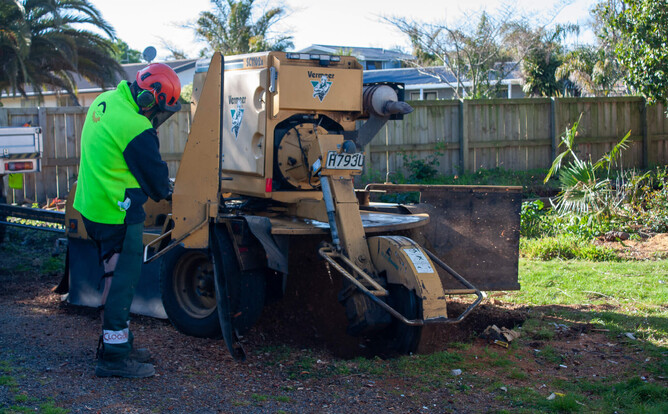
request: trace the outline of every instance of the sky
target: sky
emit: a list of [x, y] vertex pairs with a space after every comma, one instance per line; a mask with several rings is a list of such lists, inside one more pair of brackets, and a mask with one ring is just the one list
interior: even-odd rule
[[[466, 15], [483, 9], [493, 14], [505, 0], [372, 0], [255, 0], [261, 11], [263, 7], [282, 4], [291, 12], [276, 26], [277, 30], [288, 30], [292, 32], [295, 51], [313, 44], [362, 47], [377, 47], [389, 49], [400, 47], [410, 53], [410, 45], [407, 38], [391, 25], [383, 22], [381, 17], [401, 17], [422, 22], [436, 24], [445, 22], [452, 25], [462, 22]], [[118, 37], [128, 43], [131, 48], [141, 51], [148, 46], [154, 46], [158, 51], [158, 61], [170, 55], [164, 45], [166, 41], [186, 53], [188, 57], [197, 57], [204, 44], [195, 40], [194, 30], [182, 26], [194, 23], [201, 12], [214, 9], [210, 0], [89, 0], [115, 29]], [[540, 16], [553, 16], [555, 8], [560, 11], [554, 19], [555, 23], [574, 23], [585, 24], [589, 19], [589, 10], [598, 0], [566, 0], [567, 6], [559, 7], [563, 0], [512, 0], [521, 12], [535, 12], [537, 24], [546, 18]], [[581, 43], [591, 42], [593, 35], [584, 33], [577, 40]]]

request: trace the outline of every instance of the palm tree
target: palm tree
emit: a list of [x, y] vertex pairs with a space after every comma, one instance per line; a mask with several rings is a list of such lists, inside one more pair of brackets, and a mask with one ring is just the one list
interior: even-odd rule
[[[27, 96], [26, 89], [30, 88], [41, 97], [45, 88], [49, 87], [66, 91], [78, 106], [74, 74], [78, 74], [99, 86], [112, 86], [123, 74], [120, 64], [114, 60], [115, 51], [114, 46], [110, 39], [114, 39], [114, 30], [102, 17], [99, 11], [85, 0], [3, 0], [0, 9], [0, 90], [10, 94]], [[83, 28], [92, 27], [102, 31], [106, 37]]]
[[[602, 156], [598, 161], [594, 162], [590, 159], [580, 159], [575, 148], [575, 140], [582, 113], [579, 118], [561, 137], [561, 143], [566, 149], [556, 157], [544, 180], [545, 184], [554, 175], [558, 173], [561, 191], [556, 198], [555, 209], [561, 213], [574, 212], [581, 214], [592, 213], [596, 216], [608, 214], [622, 202], [617, 195], [611, 179], [612, 168], [617, 164], [623, 150], [628, 148], [627, 142], [630, 138], [631, 130], [607, 153]], [[570, 159], [566, 166], [561, 166], [565, 159]]]
[[8, 91], [10, 88], [14, 92], [21, 87], [20, 79], [27, 77], [26, 67], [24, 62], [30, 52], [31, 37], [29, 28], [25, 20], [25, 11], [22, 5], [16, 0], [2, 1], [0, 4], [0, 91]]
[[624, 77], [624, 70], [619, 63], [614, 54], [607, 51], [603, 48], [598, 48], [591, 46], [584, 46], [567, 53], [562, 64], [557, 68], [555, 75], [557, 79], [567, 79], [580, 89], [584, 96], [609, 96], [614, 90], [617, 85]]
[[208, 43], [210, 49], [229, 55], [274, 50], [286, 50], [293, 47], [292, 36], [284, 35], [273, 37], [269, 34], [271, 27], [285, 16], [286, 10], [281, 7], [275, 7], [263, 13], [257, 20], [253, 22], [253, 6], [254, 0], [212, 0], [215, 6], [215, 10], [202, 12], [194, 27], [196, 34]]

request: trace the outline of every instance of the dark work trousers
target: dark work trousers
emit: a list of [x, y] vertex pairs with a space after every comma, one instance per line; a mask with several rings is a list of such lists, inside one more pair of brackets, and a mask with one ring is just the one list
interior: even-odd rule
[[84, 219], [84, 223], [89, 236], [98, 244], [101, 262], [106, 260], [114, 254], [119, 253], [118, 261], [114, 270], [111, 284], [104, 307], [103, 322], [103, 349], [101, 357], [106, 360], [120, 360], [127, 357], [132, 347], [133, 336], [129, 330], [129, 316], [130, 308], [141, 272], [143, 247], [143, 223], [124, 225], [108, 225], [97, 223]]

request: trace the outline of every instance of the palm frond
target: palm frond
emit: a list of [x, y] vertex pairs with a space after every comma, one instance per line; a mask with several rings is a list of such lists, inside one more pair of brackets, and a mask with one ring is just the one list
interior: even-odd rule
[[625, 136], [607, 153], [603, 155], [601, 159], [596, 163], [595, 168], [602, 168], [606, 169], [609, 175], [612, 166], [616, 164], [619, 157], [622, 151], [628, 149], [628, 145], [626, 143], [630, 137], [631, 133], [630, 129]]
[[[0, 63], [0, 89], [25, 94], [26, 87], [30, 87], [40, 98], [47, 87], [64, 90], [75, 98], [75, 85], [73, 81], [73, 74], [78, 73], [98, 84], [108, 83], [110, 78], [122, 78], [124, 74], [120, 65], [113, 59], [114, 51], [110, 41], [105, 35], [113, 38], [114, 30], [102, 17], [98, 10], [86, 0], [26, 0], [10, 2], [4, 1], [0, 3], [0, 49], [3, 57]], [[3, 51], [12, 49], [12, 54], [8, 55]], [[88, 29], [100, 30], [102, 34], [97, 33]]]
[[566, 150], [556, 156], [543, 182], [547, 183], [551, 177], [557, 173], [561, 167], [563, 160], [570, 155], [576, 160], [580, 161], [575, 153], [575, 139], [581, 118], [583, 117], [581, 113], [580, 116], [576, 122], [569, 128], [567, 128], [560, 138], [561, 141], [559, 145], [561, 147], [562, 145], [566, 147]]

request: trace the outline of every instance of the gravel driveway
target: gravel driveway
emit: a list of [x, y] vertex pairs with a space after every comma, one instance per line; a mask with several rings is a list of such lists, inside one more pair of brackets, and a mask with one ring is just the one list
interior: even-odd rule
[[349, 350], [358, 342], [349, 338], [333, 345], [295, 320], [275, 320], [280, 310], [269, 308], [258, 325], [244, 339], [248, 359], [244, 362], [233, 361], [222, 341], [188, 337], [178, 332], [166, 321], [134, 315], [132, 322], [137, 344], [152, 350], [157, 375], [151, 378], [135, 380], [121, 379], [102, 379], [94, 377], [95, 351], [99, 333], [99, 318], [96, 310], [74, 306], [62, 301], [60, 296], [50, 292], [62, 276], [63, 253], [50, 257], [56, 236], [10, 228], [7, 241], [0, 248], [0, 373], [0, 412], [20, 412], [25, 406], [39, 408], [44, 412], [158, 413], [167, 412], [189, 413], [316, 412], [418, 412], [433, 407], [454, 406], [447, 389], [419, 394], [408, 384], [373, 373], [372, 362]]

